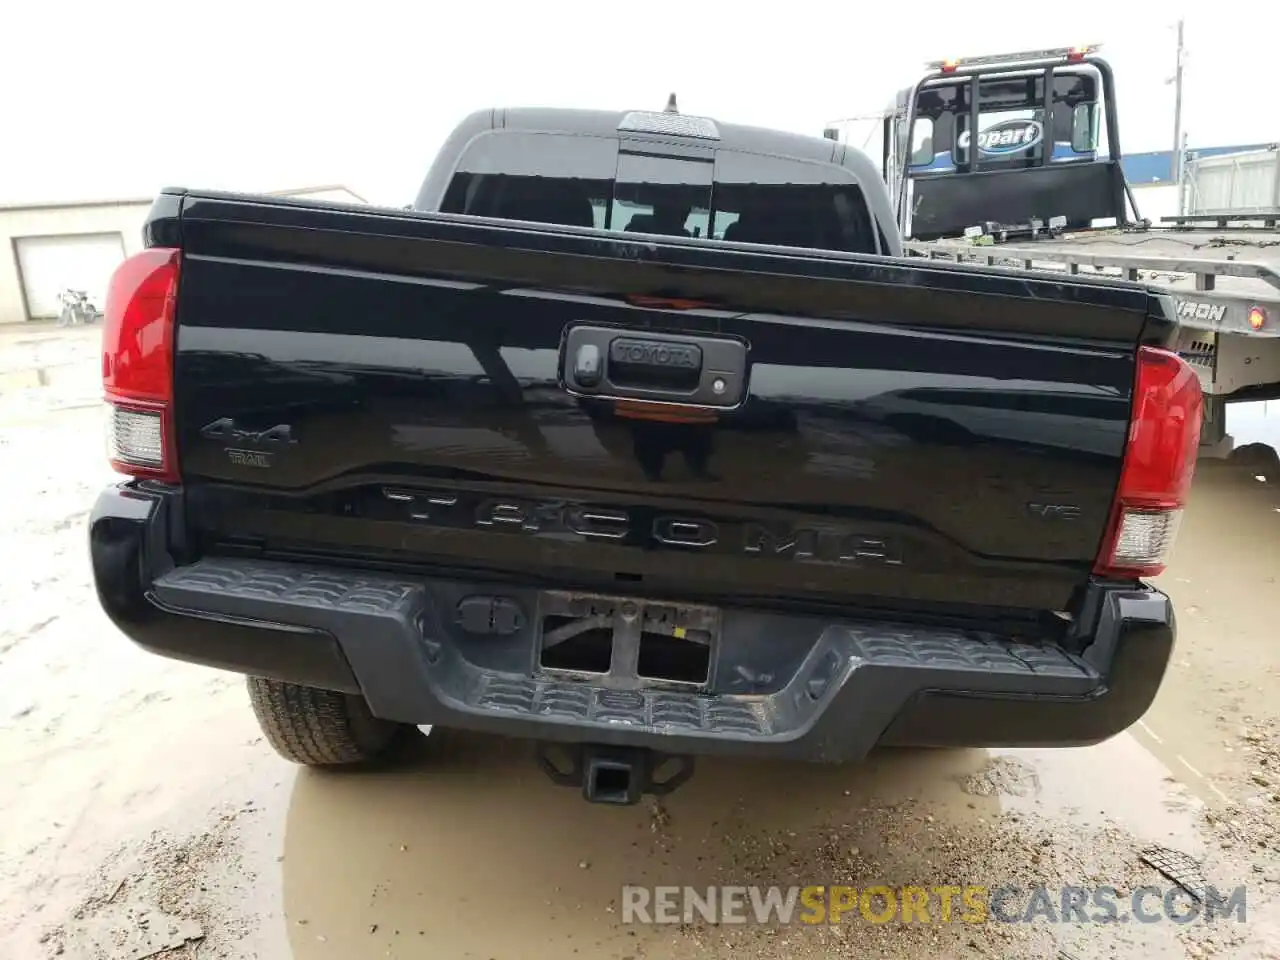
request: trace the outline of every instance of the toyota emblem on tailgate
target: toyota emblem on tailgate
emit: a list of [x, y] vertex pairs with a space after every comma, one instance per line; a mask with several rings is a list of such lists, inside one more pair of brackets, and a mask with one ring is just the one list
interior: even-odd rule
[[696, 369], [701, 366], [702, 352], [697, 345], [626, 338], [617, 338], [610, 343], [610, 360], [616, 363], [630, 364], [640, 366], [672, 367], [686, 369]]

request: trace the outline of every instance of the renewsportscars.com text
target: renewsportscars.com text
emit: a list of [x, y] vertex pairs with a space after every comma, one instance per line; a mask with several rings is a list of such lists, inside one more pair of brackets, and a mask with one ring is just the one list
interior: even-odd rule
[[850, 921], [876, 923], [1026, 923], [1039, 922], [1077, 924], [1246, 921], [1246, 891], [1242, 885], [1225, 893], [1209, 888], [1201, 900], [1179, 887], [1142, 886], [1126, 894], [1111, 886], [1020, 887], [1016, 886], [949, 885], [892, 887], [881, 885], [863, 887], [814, 885], [810, 886], [727, 886], [700, 888], [685, 886], [624, 886], [621, 899], [623, 923], [649, 924], [714, 923], [801, 924], [832, 924]]

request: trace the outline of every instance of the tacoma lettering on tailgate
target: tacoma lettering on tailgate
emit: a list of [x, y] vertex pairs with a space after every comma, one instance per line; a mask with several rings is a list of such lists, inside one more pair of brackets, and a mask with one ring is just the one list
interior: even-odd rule
[[402, 519], [454, 528], [476, 527], [529, 535], [572, 533], [587, 539], [733, 553], [776, 560], [831, 563], [897, 565], [903, 564], [902, 549], [894, 538], [837, 525], [809, 528], [702, 517], [583, 504], [550, 499], [536, 500], [386, 488], [382, 494]]

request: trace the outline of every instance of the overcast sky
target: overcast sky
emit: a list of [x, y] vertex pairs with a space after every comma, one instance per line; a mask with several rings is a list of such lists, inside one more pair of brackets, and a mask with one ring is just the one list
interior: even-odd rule
[[[1280, 6], [1245, 0], [1191, 3], [1138, 0], [1071, 0], [1059, 3], [860, 2], [665, 0], [622, 3], [545, 0], [541, 3], [356, 2], [324, 4], [274, 0], [68, 2], [8, 0], [0, 40], [0, 87], [5, 119], [0, 144], [0, 202], [148, 196], [164, 184], [254, 191], [343, 182], [376, 203], [410, 202], [435, 150], [458, 119], [477, 107], [541, 105], [660, 109], [673, 89], [684, 112], [817, 134], [829, 120], [877, 110], [918, 75], [927, 59], [1100, 41], [1117, 72], [1124, 152], [1172, 147], [1174, 22], [1185, 13], [1188, 54], [1184, 116], [1193, 147], [1280, 140], [1280, 113], [1264, 106], [1275, 84], [1265, 79], [1267, 40], [1280, 36]], [[1240, 87], [1260, 70], [1265, 73], [1258, 91]]]

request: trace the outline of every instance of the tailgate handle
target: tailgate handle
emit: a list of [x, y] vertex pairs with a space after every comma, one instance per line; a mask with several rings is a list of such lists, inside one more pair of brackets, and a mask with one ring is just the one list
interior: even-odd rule
[[562, 376], [565, 389], [572, 394], [607, 399], [645, 399], [724, 408], [737, 406], [742, 400], [746, 375], [746, 345], [736, 339], [663, 334], [637, 335], [616, 329], [585, 326], [571, 327], [566, 334], [562, 362]]
[[696, 388], [701, 376], [703, 364], [703, 352], [697, 344], [625, 337], [618, 337], [609, 344], [608, 368], [611, 381], [618, 386], [635, 386], [691, 390]]

